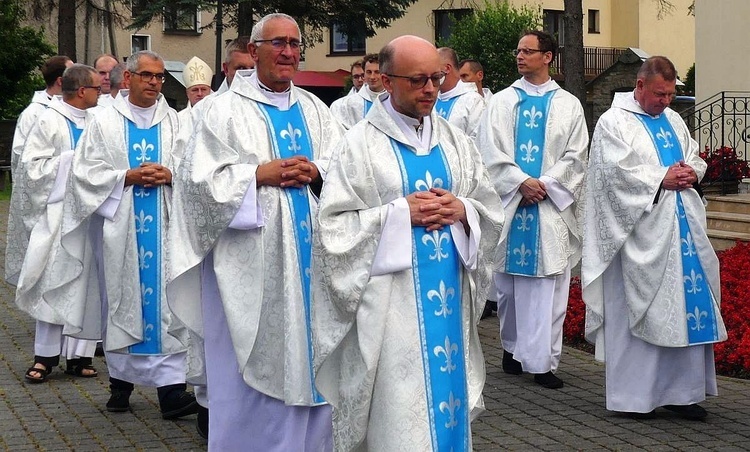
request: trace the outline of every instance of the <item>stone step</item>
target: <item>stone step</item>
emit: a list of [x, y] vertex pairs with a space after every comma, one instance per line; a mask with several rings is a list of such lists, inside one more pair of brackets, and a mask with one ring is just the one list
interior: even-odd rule
[[750, 214], [744, 213], [733, 213], [725, 212], [707, 211], [706, 216], [708, 229], [718, 230], [732, 232], [746, 233], [750, 234]]
[[750, 197], [746, 194], [737, 194], [733, 195], [709, 195], [705, 197], [708, 202], [707, 211], [733, 213], [745, 213], [750, 214]]
[[724, 250], [734, 246], [736, 241], [750, 242], [750, 233], [746, 233], [726, 231], [711, 229], [707, 229], [707, 234], [715, 250], [718, 251]]

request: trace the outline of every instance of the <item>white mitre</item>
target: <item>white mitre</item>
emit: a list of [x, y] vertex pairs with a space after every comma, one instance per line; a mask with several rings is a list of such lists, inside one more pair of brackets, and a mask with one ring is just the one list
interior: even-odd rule
[[209, 65], [195, 55], [188, 62], [183, 73], [183, 78], [186, 88], [189, 88], [195, 85], [206, 85], [210, 86], [213, 75], [213, 72]]

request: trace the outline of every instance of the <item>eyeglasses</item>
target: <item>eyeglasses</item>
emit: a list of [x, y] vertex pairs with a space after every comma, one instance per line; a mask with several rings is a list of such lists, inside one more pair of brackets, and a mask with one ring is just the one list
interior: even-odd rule
[[519, 56], [517, 55], [522, 54], [528, 56], [538, 52], [543, 53], [547, 52], [539, 49], [529, 49], [523, 48], [525, 49], [515, 49], [510, 52], [515, 56]]
[[357, 74], [350, 76], [354, 79], [364, 79], [365, 77], [365, 75], [363, 74]]
[[406, 79], [408, 80], [412, 89], [421, 89], [425, 87], [428, 80], [432, 82], [433, 86], [438, 87], [444, 82], [446, 74], [444, 72], [440, 72], [428, 76], [424, 75], [412, 76], [406, 76], [391, 74], [384, 74], [390, 77]]
[[166, 79], [165, 73], [155, 73], [149, 72], [143, 71], [145, 72], [132, 72], [132, 74], [138, 75], [142, 81], [150, 82], [155, 79], [159, 83], [163, 83]]
[[97, 90], [98, 93], [101, 93], [102, 89], [101, 85], [97, 86], [93, 86], [87, 85], [86, 86], [82, 86], [80, 87], [85, 89], [88, 88]]
[[289, 40], [280, 38], [270, 39], [258, 40], [252, 41], [256, 44], [267, 42], [270, 42], [273, 49], [280, 52], [284, 50], [287, 45], [294, 51], [300, 50], [304, 48], [304, 45], [301, 41], [294, 39]]

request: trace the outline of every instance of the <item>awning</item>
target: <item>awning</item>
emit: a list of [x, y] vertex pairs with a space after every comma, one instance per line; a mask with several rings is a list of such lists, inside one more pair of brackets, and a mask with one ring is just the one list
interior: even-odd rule
[[348, 75], [349, 77], [349, 72], [345, 70], [340, 69], [335, 71], [298, 71], [293, 78], [293, 83], [298, 86], [305, 87], [328, 87], [343, 88], [345, 85], [345, 80]]

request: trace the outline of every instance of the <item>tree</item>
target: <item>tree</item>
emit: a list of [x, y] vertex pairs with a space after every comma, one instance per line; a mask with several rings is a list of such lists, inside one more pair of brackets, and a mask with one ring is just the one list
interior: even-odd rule
[[44, 83], [39, 74], [35, 70], [39, 68], [45, 59], [54, 53], [53, 47], [44, 40], [43, 33], [30, 27], [21, 26], [25, 14], [21, 1], [0, 1], [0, 40], [3, 44], [0, 48], [0, 67], [5, 68], [0, 73], [0, 118], [7, 119], [15, 119], [28, 104], [35, 89], [44, 89]]
[[[367, 37], [375, 36], [377, 29], [386, 28], [393, 20], [403, 17], [408, 7], [417, 0], [364, 0], [353, 2], [342, 0], [221, 0], [227, 19], [223, 21], [225, 25], [235, 26], [241, 34], [248, 35], [253, 23], [253, 18], [275, 12], [285, 13], [295, 18], [301, 26], [304, 40], [310, 45], [322, 41], [324, 33], [335, 22], [342, 32], [353, 35], [363, 31]], [[202, 10], [215, 11], [217, 6], [217, 0], [155, 0], [142, 3], [142, 8], [129, 25], [133, 29], [143, 28], [153, 21], [161, 18], [166, 10], [177, 8], [201, 8]], [[216, 22], [215, 18], [206, 28], [213, 27]], [[119, 0], [128, 6], [131, 0]]]
[[531, 29], [538, 29], [541, 25], [541, 15], [540, 10], [525, 6], [517, 8], [506, 2], [486, 3], [484, 10], [479, 10], [455, 23], [453, 31], [449, 39], [438, 44], [452, 47], [461, 59], [471, 58], [480, 61], [484, 68], [484, 84], [494, 91], [500, 90], [510, 85], [519, 77], [515, 59], [511, 52], [517, 45], [519, 38], [524, 30]]
[[585, 109], [586, 103], [586, 93], [584, 67], [583, 30], [583, 19], [582, 0], [564, 0], [564, 20], [565, 48], [563, 56], [563, 62], [565, 82], [565, 89], [579, 99]]

